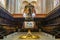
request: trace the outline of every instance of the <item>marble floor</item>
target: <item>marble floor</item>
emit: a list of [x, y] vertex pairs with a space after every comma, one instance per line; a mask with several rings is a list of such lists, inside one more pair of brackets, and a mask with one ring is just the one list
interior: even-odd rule
[[27, 39], [29, 38], [25, 39], [20, 39], [19, 37], [22, 35], [28, 34], [25, 32], [17, 32], [12, 34], [11, 34], [7, 36], [5, 36], [3, 40], [55, 40], [55, 37], [51, 35], [47, 34], [43, 32], [34, 32], [31, 34], [38, 35], [41, 37], [38, 39]]

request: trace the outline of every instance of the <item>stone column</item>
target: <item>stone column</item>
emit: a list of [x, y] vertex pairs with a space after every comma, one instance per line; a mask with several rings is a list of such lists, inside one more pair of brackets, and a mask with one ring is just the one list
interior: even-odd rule
[[46, 0], [46, 13], [49, 13], [52, 9], [53, 11], [53, 0]]
[[46, 13], [46, 0], [41, 0], [41, 13]]
[[54, 8], [58, 6], [60, 4], [60, 0], [54, 0]]
[[6, 0], [0, 0], [0, 5], [5, 8], [6, 8]]

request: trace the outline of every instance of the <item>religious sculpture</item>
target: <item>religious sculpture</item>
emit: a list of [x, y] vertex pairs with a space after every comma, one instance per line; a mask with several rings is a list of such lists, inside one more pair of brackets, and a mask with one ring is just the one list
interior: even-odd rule
[[29, 3], [29, 4], [25, 6], [23, 17], [24, 15], [25, 19], [29, 20], [28, 19], [30, 20], [34, 18], [35, 17], [35, 13], [36, 13], [35, 9], [33, 5]]

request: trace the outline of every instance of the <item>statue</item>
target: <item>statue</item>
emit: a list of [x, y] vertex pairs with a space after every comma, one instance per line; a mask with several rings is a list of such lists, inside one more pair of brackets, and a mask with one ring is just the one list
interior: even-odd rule
[[35, 13], [36, 13], [34, 6], [29, 3], [29, 4], [25, 6], [23, 17], [24, 15], [25, 19], [29, 20], [28, 19], [30, 20], [35, 17]]

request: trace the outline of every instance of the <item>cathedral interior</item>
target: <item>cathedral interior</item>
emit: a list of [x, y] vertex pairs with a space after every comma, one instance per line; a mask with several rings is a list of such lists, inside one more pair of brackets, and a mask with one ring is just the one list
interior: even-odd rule
[[0, 40], [60, 40], [60, 0], [0, 0]]

